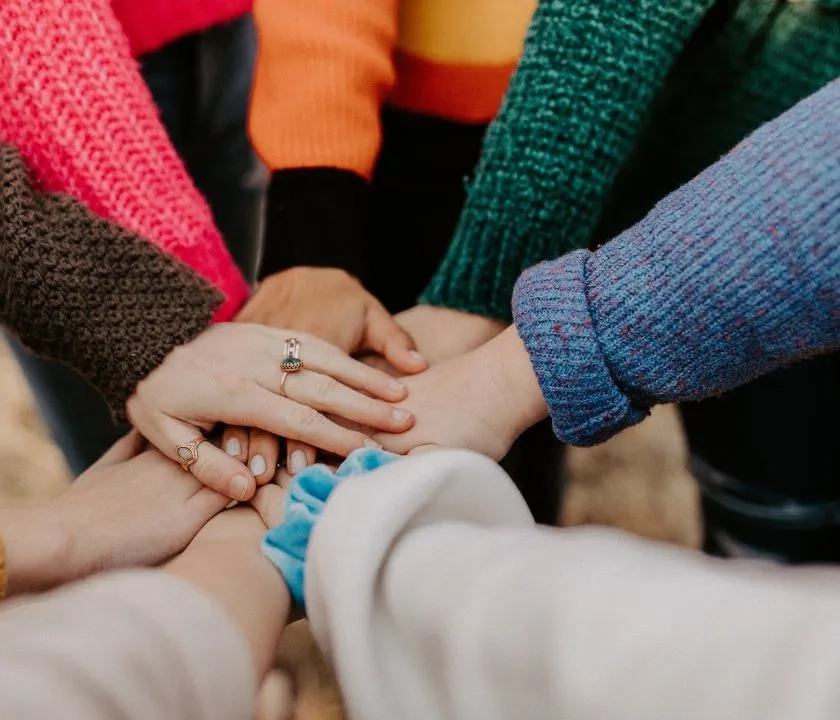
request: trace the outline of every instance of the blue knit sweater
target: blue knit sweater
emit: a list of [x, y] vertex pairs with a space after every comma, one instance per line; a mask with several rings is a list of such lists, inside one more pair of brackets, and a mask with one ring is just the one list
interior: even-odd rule
[[518, 281], [513, 300], [514, 318], [547, 400], [557, 436], [574, 445], [592, 445], [643, 419], [655, 403], [697, 399], [718, 394], [792, 361], [840, 347], [840, 79], [753, 134], [727, 156], [657, 205], [644, 220], [593, 253], [579, 250], [526, 271]]

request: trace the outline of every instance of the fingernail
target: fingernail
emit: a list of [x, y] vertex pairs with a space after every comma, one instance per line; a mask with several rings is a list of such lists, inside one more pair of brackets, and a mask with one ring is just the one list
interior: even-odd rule
[[226, 453], [231, 456], [239, 456], [241, 452], [241, 446], [239, 440], [235, 438], [232, 438], [227, 441], [225, 448]]
[[243, 500], [247, 493], [249, 482], [247, 478], [243, 476], [236, 476], [231, 480], [230, 487], [231, 494], [235, 499]]
[[390, 389], [396, 392], [401, 392], [405, 390], [406, 386], [401, 382], [397, 380], [390, 380], [389, 385]]
[[301, 450], [295, 450], [290, 457], [290, 464], [289, 469], [292, 474], [296, 474], [306, 468], [307, 464], [306, 454]]
[[234, 507], [238, 506], [239, 502], [238, 500], [232, 500], [226, 505], [225, 509], [231, 509]]
[[266, 470], [266, 463], [264, 458], [260, 455], [256, 455], [251, 459], [249, 467], [252, 473], [257, 476], [263, 474]]
[[410, 351], [410, 356], [411, 354], [412, 358], [419, 362], [424, 363], [426, 362], [422, 355], [419, 352], [415, 351]]
[[398, 409], [392, 410], [392, 417], [398, 422], [403, 423], [411, 417], [410, 413], [404, 410]]
[[370, 438], [364, 441], [364, 446], [369, 448], [382, 449], [383, 447], [382, 445], [374, 440]]

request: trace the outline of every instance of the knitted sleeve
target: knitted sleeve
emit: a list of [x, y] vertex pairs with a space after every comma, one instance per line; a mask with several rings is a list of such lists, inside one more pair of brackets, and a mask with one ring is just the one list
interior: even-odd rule
[[225, 299], [216, 319], [231, 319], [249, 291], [216, 229], [210, 209], [192, 182], [169, 140], [108, 0], [4, 0], [0, 5], [0, 140], [18, 149], [43, 190], [64, 192], [80, 200], [94, 213], [124, 226], [190, 266], [224, 293]]
[[651, 106], [676, 58], [702, 20], [714, 0], [601, 0], [597, 2], [571, 2], [567, 0], [540, 0], [526, 39], [524, 51], [502, 108], [485, 139], [483, 155], [468, 190], [468, 200], [448, 252], [437, 273], [420, 300], [509, 321], [510, 296], [519, 273], [534, 263], [586, 245], [597, 223], [604, 199], [632, 148]]
[[730, 389], [789, 362], [840, 347], [840, 81], [836, 81], [743, 141], [733, 152], [657, 205], [643, 221], [593, 253], [580, 250], [527, 271], [519, 280], [514, 297], [514, 317], [549, 406], [557, 435], [571, 444], [591, 445], [642, 419], [654, 403], [700, 399]]
[[392, 56], [397, 30], [397, 0], [286, 0], [280, 3], [269, 0], [255, 0], [254, 13], [260, 42], [249, 123], [253, 145], [273, 174], [267, 207], [264, 275], [296, 265], [333, 265], [361, 275], [368, 197], [367, 188], [381, 143], [380, 110], [395, 81]]
[[125, 402], [139, 381], [160, 364], [171, 349], [192, 339], [209, 324], [223, 298], [218, 291], [183, 265], [140, 238], [92, 214], [82, 204], [65, 196], [34, 192], [19, 154], [7, 145], [0, 145], [0, 321], [35, 353], [66, 363], [87, 378], [104, 396], [116, 418], [123, 419]]

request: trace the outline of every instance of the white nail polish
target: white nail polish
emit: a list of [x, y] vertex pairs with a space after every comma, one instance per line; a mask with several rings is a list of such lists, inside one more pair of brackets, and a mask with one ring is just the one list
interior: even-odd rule
[[241, 451], [241, 446], [239, 440], [235, 438], [230, 438], [227, 442], [225, 448], [226, 453], [231, 456], [235, 457], [240, 455]]
[[397, 392], [405, 392], [406, 387], [403, 383], [397, 380], [391, 380], [389, 383], [389, 387], [392, 391]]
[[251, 459], [249, 467], [252, 473], [256, 476], [262, 475], [266, 470], [266, 463], [264, 458], [260, 455], [256, 455]]
[[410, 355], [417, 361], [422, 363], [426, 362], [422, 355], [418, 352], [416, 351], [410, 351]]
[[383, 447], [381, 444], [374, 440], [370, 438], [364, 441], [364, 446], [370, 448], [378, 449], [382, 449]]
[[398, 409], [392, 410], [392, 417], [398, 422], [402, 423], [406, 421], [410, 417], [410, 413], [406, 411]]
[[307, 464], [306, 456], [304, 452], [300, 450], [295, 450], [290, 457], [290, 472], [294, 475], [306, 468]]

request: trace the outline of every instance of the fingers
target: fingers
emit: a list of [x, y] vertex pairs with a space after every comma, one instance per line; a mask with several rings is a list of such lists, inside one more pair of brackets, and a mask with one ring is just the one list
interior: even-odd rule
[[255, 478], [258, 486], [270, 482], [275, 474], [279, 451], [279, 440], [277, 436], [257, 428], [251, 428], [250, 433], [248, 456], [248, 466]]
[[[229, 498], [240, 501], [248, 499], [253, 496], [256, 485], [254, 478], [250, 472], [241, 462], [205, 440], [198, 445], [196, 461], [190, 465], [189, 470], [203, 485]], [[178, 446], [203, 437], [201, 431], [186, 423], [161, 415], [147, 434], [149, 440], [165, 455], [175, 461], [179, 461]]]
[[246, 428], [235, 426], [226, 426], [223, 433], [221, 447], [227, 454], [241, 461], [242, 463], [247, 464], [249, 456], [249, 444], [250, 436], [249, 432]]
[[428, 368], [428, 364], [416, 350], [415, 342], [408, 332], [401, 327], [389, 312], [382, 305], [378, 304], [368, 310], [364, 349], [372, 350], [385, 358], [395, 369], [405, 374], [415, 374]]
[[283, 383], [283, 391], [286, 398], [323, 412], [329, 413], [371, 427], [392, 432], [403, 432], [413, 425], [413, 417], [408, 411], [378, 399], [369, 397], [344, 385], [332, 377], [307, 370], [287, 374], [284, 382], [280, 377], [275, 386], [265, 385], [266, 389], [279, 391], [279, 385]]
[[[390, 402], [399, 402], [407, 397], [407, 390], [404, 384], [387, 373], [367, 365], [352, 358], [342, 351], [326, 342], [307, 335], [301, 342], [300, 357], [305, 369], [332, 377], [345, 385]], [[276, 365], [279, 369], [279, 360]]]
[[286, 466], [290, 475], [295, 475], [309, 465], [314, 464], [316, 456], [316, 449], [310, 445], [289, 439], [287, 442], [287, 453]]
[[294, 684], [291, 678], [285, 673], [279, 670], [272, 670], [265, 677], [257, 696], [254, 720], [292, 720], [295, 710], [295, 701]]
[[361, 447], [379, 447], [378, 443], [372, 442], [368, 436], [360, 432], [346, 429], [329, 420], [314, 408], [282, 397], [263, 387], [255, 386], [244, 389], [229, 405], [229, 422], [257, 427], [279, 436], [308, 443], [318, 448], [344, 456]]
[[285, 498], [290, 481], [288, 474], [282, 477], [283, 485], [271, 483], [259, 488], [250, 503], [258, 513], [266, 526], [270, 529], [281, 524], [284, 518], [283, 514]]
[[132, 430], [121, 438], [108, 449], [96, 462], [92, 467], [104, 467], [127, 461], [139, 454], [144, 448], [146, 440], [137, 430]]

